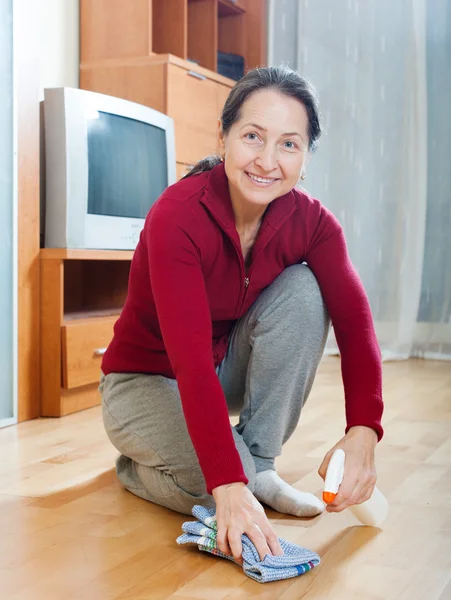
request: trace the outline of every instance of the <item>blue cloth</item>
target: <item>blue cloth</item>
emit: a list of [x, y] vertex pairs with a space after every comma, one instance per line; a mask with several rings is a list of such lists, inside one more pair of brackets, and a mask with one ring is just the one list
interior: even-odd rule
[[[261, 583], [291, 578], [304, 574], [320, 563], [320, 557], [315, 553], [282, 538], [278, 538], [285, 555], [277, 556], [266, 555], [262, 562], [254, 545], [247, 535], [242, 534], [242, 546], [243, 570], [247, 576]], [[235, 562], [234, 558], [221, 552], [217, 547], [216, 537], [217, 533], [216, 518], [214, 509], [208, 509], [201, 506], [194, 506], [192, 512], [197, 521], [185, 522], [182, 526], [183, 534], [176, 539], [178, 544], [194, 543], [198, 545], [199, 550], [208, 552]]]

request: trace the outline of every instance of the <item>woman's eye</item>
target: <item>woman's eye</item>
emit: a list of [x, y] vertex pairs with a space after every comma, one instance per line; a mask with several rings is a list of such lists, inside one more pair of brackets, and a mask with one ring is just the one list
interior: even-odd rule
[[249, 133], [244, 137], [250, 141], [254, 141], [258, 140], [258, 138], [257, 134], [253, 133]]
[[292, 141], [288, 140], [284, 142], [285, 147], [288, 149], [294, 149], [296, 148], [296, 144]]

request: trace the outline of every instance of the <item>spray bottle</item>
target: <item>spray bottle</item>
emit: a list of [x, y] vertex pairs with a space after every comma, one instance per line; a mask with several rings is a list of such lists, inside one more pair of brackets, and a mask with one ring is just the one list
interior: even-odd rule
[[[372, 496], [366, 501], [361, 504], [351, 506], [349, 509], [354, 515], [363, 525], [374, 526], [378, 526], [386, 519], [388, 512], [388, 503], [385, 497], [376, 486], [375, 486]], [[327, 504], [332, 503], [337, 494], [344, 475], [345, 453], [341, 448], [334, 451], [329, 463], [326, 475], [323, 496], [323, 501]]]

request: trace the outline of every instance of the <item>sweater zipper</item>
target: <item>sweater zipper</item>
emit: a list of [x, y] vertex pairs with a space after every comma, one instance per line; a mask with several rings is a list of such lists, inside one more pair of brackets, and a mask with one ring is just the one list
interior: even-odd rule
[[244, 292], [241, 303], [240, 308], [240, 312], [245, 302], [249, 285], [250, 282], [250, 278], [247, 276], [245, 276], [244, 281]]
[[225, 231], [232, 244], [235, 249], [242, 273], [241, 275], [244, 276], [244, 290], [241, 303], [239, 299], [238, 301], [235, 313], [237, 314], [240, 312], [242, 307], [244, 304], [247, 295], [247, 291], [250, 283], [250, 277], [246, 275], [244, 261], [241, 247], [237, 245], [232, 235], [229, 233], [220, 220], [218, 220], [214, 214], [215, 213], [211, 213], [220, 226], [223, 231]]

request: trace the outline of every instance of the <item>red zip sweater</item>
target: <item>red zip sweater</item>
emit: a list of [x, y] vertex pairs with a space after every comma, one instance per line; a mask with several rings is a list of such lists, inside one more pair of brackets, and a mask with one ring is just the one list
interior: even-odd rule
[[237, 481], [248, 482], [233, 440], [225, 398], [215, 368], [224, 358], [230, 332], [236, 320], [245, 314], [260, 294], [286, 267], [306, 261], [317, 278], [330, 314], [340, 351], [346, 404], [347, 430], [356, 424], [371, 427], [382, 437], [381, 359], [369, 304], [361, 282], [348, 256], [343, 232], [336, 218], [316, 200], [296, 189], [273, 201], [266, 211], [253, 249], [251, 266], [246, 274], [223, 164], [210, 171], [181, 180], [166, 190], [149, 212], [132, 261], [127, 300], [114, 329], [114, 337], [105, 354], [102, 365], [103, 372], [145, 372], [177, 379], [187, 425], [209, 492], [217, 486]]

